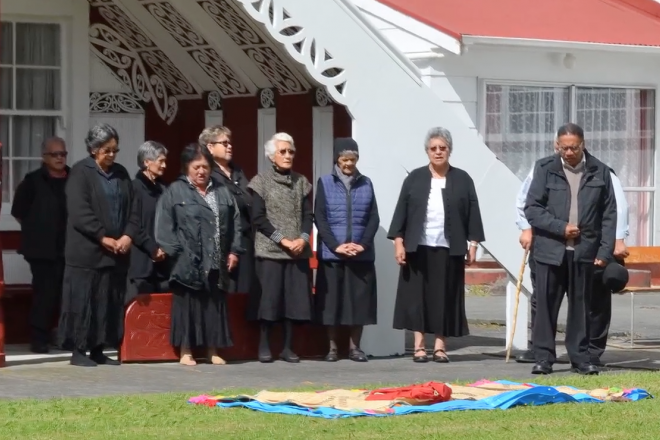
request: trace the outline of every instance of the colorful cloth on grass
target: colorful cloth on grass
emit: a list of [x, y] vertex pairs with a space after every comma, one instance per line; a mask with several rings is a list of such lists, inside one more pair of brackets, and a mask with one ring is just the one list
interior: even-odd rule
[[316, 392], [306, 392], [298, 393], [261, 391], [255, 395], [219, 396], [202, 395], [189, 399], [188, 403], [223, 408], [241, 407], [263, 412], [301, 415], [325, 418], [341, 418], [363, 416], [383, 416], [463, 410], [482, 410], [505, 409], [523, 405], [540, 405], [554, 403], [597, 403], [635, 401], [654, 397], [642, 389], [631, 389], [611, 388], [583, 390], [567, 386], [556, 387], [506, 381], [492, 381], [482, 380], [466, 386], [446, 384], [452, 388], [452, 397], [450, 401], [429, 405], [424, 404], [416, 405], [395, 400], [391, 401], [369, 401], [365, 400], [370, 390], [347, 390], [341, 389]]

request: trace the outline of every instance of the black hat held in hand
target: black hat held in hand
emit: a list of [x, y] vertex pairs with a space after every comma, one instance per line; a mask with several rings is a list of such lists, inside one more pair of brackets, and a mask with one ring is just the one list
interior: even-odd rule
[[604, 286], [613, 293], [619, 293], [625, 288], [629, 280], [629, 275], [628, 270], [617, 262], [610, 262], [605, 268], [602, 275], [602, 281]]

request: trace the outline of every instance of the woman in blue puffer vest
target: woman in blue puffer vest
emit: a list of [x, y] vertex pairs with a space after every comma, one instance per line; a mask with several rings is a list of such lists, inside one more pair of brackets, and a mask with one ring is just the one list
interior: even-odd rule
[[335, 165], [332, 173], [321, 177], [317, 183], [314, 218], [317, 228], [317, 258], [319, 262], [316, 281], [316, 308], [319, 321], [328, 328], [330, 348], [325, 361], [334, 362], [338, 360], [336, 335], [337, 326], [351, 326], [349, 359], [358, 362], [367, 362], [367, 357], [360, 347], [363, 326], [377, 324], [377, 301], [374, 240], [380, 221], [372, 183], [368, 177], [360, 174], [356, 167], [359, 156], [357, 143], [351, 138], [337, 138], [334, 142]]

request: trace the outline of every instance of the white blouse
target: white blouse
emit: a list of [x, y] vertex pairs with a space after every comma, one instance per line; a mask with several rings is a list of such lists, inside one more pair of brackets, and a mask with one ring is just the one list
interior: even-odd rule
[[426, 217], [424, 224], [424, 231], [419, 244], [432, 247], [444, 247], [449, 248], [449, 243], [445, 235], [445, 210], [442, 195], [442, 191], [446, 185], [446, 178], [433, 178], [431, 181], [431, 188], [428, 199]]

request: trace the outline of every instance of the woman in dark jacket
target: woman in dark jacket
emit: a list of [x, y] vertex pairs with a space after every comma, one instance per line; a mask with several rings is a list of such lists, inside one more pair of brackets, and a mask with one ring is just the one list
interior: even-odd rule
[[474, 182], [465, 171], [451, 166], [448, 161], [452, 151], [452, 139], [449, 131], [438, 127], [430, 130], [426, 136], [425, 149], [429, 158], [429, 165], [412, 171], [404, 181], [394, 214], [388, 235], [395, 243], [395, 257], [401, 268], [394, 315], [394, 328], [414, 331], [415, 341], [413, 361], [418, 362], [428, 362], [424, 342], [424, 333], [431, 333], [435, 335], [433, 358], [434, 362], [448, 362], [445, 345], [445, 338], [469, 335], [465, 307], [465, 265], [475, 262], [477, 247], [485, 238]]
[[272, 162], [272, 166], [255, 176], [248, 186], [253, 193], [252, 216], [256, 231], [255, 238], [256, 270], [258, 282], [252, 292], [249, 310], [250, 315], [260, 321], [261, 329], [258, 355], [260, 362], [269, 362], [273, 360], [270, 348], [270, 333], [273, 323], [284, 321], [284, 348], [279, 357], [287, 362], [296, 363], [301, 359], [292, 351], [293, 322], [310, 321], [312, 317], [311, 275], [309, 261], [312, 254], [308, 239], [313, 226], [313, 212], [311, 196], [312, 186], [304, 176], [292, 170], [296, 151], [292, 137], [285, 133], [276, 133], [265, 145], [265, 155]]
[[359, 173], [356, 167], [359, 156], [357, 143], [351, 138], [337, 138], [334, 143], [335, 166], [333, 172], [320, 178], [317, 183], [314, 218], [317, 226], [317, 258], [319, 262], [316, 280], [316, 303], [318, 316], [322, 324], [327, 326], [330, 346], [326, 361], [337, 362], [336, 326], [342, 325], [351, 326], [349, 359], [358, 362], [367, 362], [367, 357], [360, 347], [363, 326], [377, 324], [377, 301], [374, 240], [379, 224], [378, 210], [372, 184], [369, 178]]
[[241, 219], [241, 226], [242, 248], [246, 251], [239, 259], [238, 267], [230, 273], [229, 293], [250, 293], [255, 275], [254, 268], [254, 247], [253, 234], [250, 216], [251, 196], [248, 190], [248, 180], [243, 171], [232, 161], [233, 153], [233, 147], [231, 143], [231, 132], [227, 127], [219, 126], [213, 126], [205, 128], [199, 137], [199, 144], [206, 147], [211, 158], [212, 164], [212, 177], [227, 187], [236, 200]]
[[[73, 346], [72, 365], [93, 366], [100, 364], [119, 365], [118, 361], [106, 357], [102, 352], [105, 347], [118, 348], [123, 335], [123, 318], [130, 250], [133, 240], [139, 232], [139, 216], [130, 177], [125, 168], [115, 162], [119, 138], [115, 129], [107, 124], [99, 124], [92, 128], [87, 135], [86, 144], [90, 156], [78, 162], [71, 168], [66, 187], [68, 217], [61, 313], [58, 329], [60, 345]], [[86, 351], [90, 349], [90, 355], [86, 358]]]
[[135, 239], [131, 252], [131, 259], [129, 271], [129, 294], [127, 302], [131, 300], [139, 293], [160, 293], [169, 291], [167, 263], [165, 259], [165, 254], [155, 241], [154, 227], [157, 201], [164, 191], [165, 187], [160, 179], [166, 168], [167, 149], [161, 144], [153, 141], [147, 141], [138, 148], [137, 157], [137, 162], [140, 169], [132, 182], [140, 215], [140, 232]]
[[229, 283], [229, 274], [236, 266], [242, 250], [240, 240], [241, 229], [239, 212], [233, 197], [227, 189], [210, 178], [211, 166], [202, 147], [195, 143], [184, 148], [181, 157], [182, 175], [166, 189], [158, 202], [155, 229], [156, 241], [171, 261], [170, 287], [173, 292], [170, 341], [173, 346], [180, 348], [181, 364], [192, 366], [197, 364], [191, 355], [194, 348], [204, 348], [207, 352], [209, 361], [215, 365], [222, 365], [226, 363], [218, 354], [218, 349], [233, 346], [229, 327], [226, 294]]

